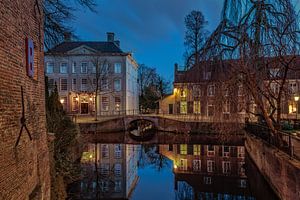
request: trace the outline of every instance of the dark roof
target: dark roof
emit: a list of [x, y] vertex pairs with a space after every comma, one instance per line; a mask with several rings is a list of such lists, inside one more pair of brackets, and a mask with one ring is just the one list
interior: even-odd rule
[[123, 53], [123, 51], [113, 42], [62, 42], [48, 51], [47, 53], [65, 53], [69, 51], [84, 45], [93, 49], [99, 52], [106, 53]]

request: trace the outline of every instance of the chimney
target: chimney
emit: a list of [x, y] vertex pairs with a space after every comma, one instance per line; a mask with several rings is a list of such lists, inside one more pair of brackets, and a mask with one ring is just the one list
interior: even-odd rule
[[118, 40], [116, 40], [114, 41], [116, 46], [120, 48], [120, 41]]
[[71, 32], [65, 32], [64, 35], [64, 42], [70, 42], [71, 40]]
[[114, 42], [114, 33], [112, 32], [107, 32], [107, 42]]

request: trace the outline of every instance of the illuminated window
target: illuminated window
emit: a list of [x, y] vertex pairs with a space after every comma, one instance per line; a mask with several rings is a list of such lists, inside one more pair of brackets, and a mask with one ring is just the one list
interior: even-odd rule
[[187, 114], [187, 102], [185, 101], [181, 101], [180, 104], [180, 113], [183, 114]]
[[294, 113], [296, 113], [297, 109], [297, 106], [295, 101], [289, 101], [289, 108], [288, 106], [289, 110], [289, 114]]
[[187, 89], [185, 88], [186, 89], [181, 89], [180, 92], [180, 97], [185, 98], [187, 95]]
[[115, 111], [120, 111], [121, 103], [121, 98], [119, 97], [115, 97]]
[[180, 154], [183, 155], [187, 155], [187, 144], [181, 144], [180, 147]]
[[201, 151], [201, 145], [193, 145], [193, 155], [200, 155]]
[[195, 114], [200, 114], [201, 112], [201, 108], [200, 101], [194, 101], [193, 110]]

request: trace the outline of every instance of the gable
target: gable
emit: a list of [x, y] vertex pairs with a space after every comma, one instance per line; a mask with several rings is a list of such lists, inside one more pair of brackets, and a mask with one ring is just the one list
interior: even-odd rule
[[70, 54], [85, 54], [94, 53], [98, 52], [96, 50], [85, 45], [82, 45], [80, 46], [68, 51], [67, 53]]

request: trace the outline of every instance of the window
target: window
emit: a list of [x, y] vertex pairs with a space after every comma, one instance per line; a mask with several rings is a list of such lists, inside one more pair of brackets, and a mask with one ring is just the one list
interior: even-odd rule
[[94, 83], [92, 84], [96, 86], [97, 80], [96, 78], [93, 78], [92, 82]]
[[228, 146], [223, 146], [223, 157], [229, 157], [230, 153], [230, 147]]
[[200, 97], [201, 95], [201, 90], [199, 85], [194, 85], [193, 88], [193, 97]]
[[290, 94], [295, 94], [297, 91], [297, 83], [296, 82], [293, 82], [289, 83], [289, 90]]
[[271, 68], [270, 71], [270, 76], [271, 78], [275, 78], [279, 76], [279, 73], [280, 69], [278, 68]]
[[117, 180], [113, 183], [115, 183], [115, 187], [114, 188], [115, 192], [121, 192], [122, 190], [122, 185], [120, 180]]
[[109, 163], [101, 163], [100, 166], [100, 171], [101, 175], [105, 176], [109, 175]]
[[53, 90], [55, 85], [54, 84], [54, 79], [48, 79], [48, 90], [51, 90], [49, 91]]
[[101, 146], [102, 158], [109, 158], [109, 146], [106, 144], [102, 144]]
[[79, 97], [76, 96], [72, 98], [73, 103], [72, 104], [72, 111], [78, 111], [79, 109]]
[[229, 88], [227, 87], [225, 87], [224, 92], [224, 96], [229, 96]]
[[180, 104], [180, 113], [183, 114], [187, 114], [187, 102], [185, 101], [181, 101]]
[[245, 167], [244, 169], [245, 162], [239, 162], [238, 165], [238, 169], [239, 175], [244, 176], [245, 174]]
[[187, 155], [187, 144], [180, 144], [180, 154], [183, 155]]
[[214, 96], [215, 94], [215, 85], [209, 85], [208, 88], [208, 96]]
[[109, 188], [109, 182], [107, 181], [101, 180], [100, 183], [100, 187], [102, 192], [108, 192]]
[[87, 72], [88, 63], [84, 62], [82, 63], [81, 64], [81, 73], [86, 74]]
[[230, 104], [229, 100], [225, 100], [223, 108], [224, 108], [223, 113], [230, 113]]
[[239, 187], [242, 188], [246, 188], [247, 186], [247, 181], [244, 179], [240, 179], [239, 182]]
[[207, 172], [213, 172], [214, 170], [214, 161], [210, 160], [207, 160]]
[[107, 74], [109, 71], [109, 66], [106, 62], [105, 64], [102, 64], [101, 67], [101, 74]]
[[48, 74], [52, 74], [54, 71], [54, 63], [50, 62], [47, 62], [46, 67], [46, 73]]
[[72, 65], [72, 73], [77, 73], [76, 66], [76, 62], [73, 62]]
[[81, 89], [82, 91], [86, 91], [87, 89], [87, 79], [82, 79], [81, 82]]
[[122, 168], [121, 164], [117, 163], [116, 165], [115, 163], [115, 167], [114, 172], [115, 176], [121, 176], [121, 172]]
[[114, 72], [119, 74], [120, 72], [121, 74], [121, 63], [115, 63], [114, 66]]
[[119, 97], [115, 97], [115, 111], [120, 111], [121, 103], [121, 98]]
[[72, 80], [72, 90], [76, 90], [77, 83], [77, 79], [75, 78], [73, 79]]
[[200, 155], [201, 151], [201, 145], [193, 145], [193, 155]]
[[207, 107], [207, 115], [210, 116], [214, 116], [214, 105], [210, 104], [208, 104]]
[[294, 113], [298, 112], [297, 111], [297, 105], [295, 101], [289, 101], [288, 107], [289, 111], [289, 114]]
[[[92, 67], [92, 73], [96, 74], [96, 73], [97, 71], [97, 67], [93, 62]], [[100, 74], [102, 72], [98, 72], [97, 74]]]
[[180, 164], [179, 169], [185, 171], [187, 170], [187, 159], [180, 159]]
[[231, 170], [231, 165], [230, 161], [222, 161], [222, 169], [224, 174], [229, 174]]
[[108, 97], [102, 97], [102, 110], [104, 111], [108, 111], [109, 109], [109, 101]]
[[201, 112], [201, 108], [200, 101], [194, 101], [193, 110], [194, 113], [196, 114], [200, 114]]
[[108, 80], [105, 78], [104, 77], [101, 81], [101, 90], [105, 90], [109, 89], [108, 84]]
[[67, 73], [67, 63], [61, 63], [60, 68], [60, 73], [65, 74]]
[[214, 156], [215, 154], [215, 150], [214, 145], [207, 145], [207, 156]]
[[180, 92], [180, 97], [182, 98], [186, 98], [187, 96], [187, 89], [185, 88], [186, 89], [181, 89]]
[[244, 147], [240, 146], [238, 147], [237, 148], [238, 157], [240, 158], [244, 158], [245, 156], [245, 152]]
[[117, 91], [121, 91], [121, 80], [120, 79], [116, 79], [115, 81], [114, 79], [114, 90]]
[[270, 84], [271, 91], [272, 91], [274, 95], [277, 95], [279, 92], [280, 88], [278, 83], [274, 83], [274, 82]]
[[243, 85], [239, 85], [238, 88], [238, 96], [243, 96]]
[[213, 178], [209, 177], [204, 176], [203, 180], [204, 178], [203, 182], [204, 180], [204, 184], [208, 185], [212, 184], [212, 179]]
[[204, 77], [204, 80], [210, 80], [211, 78], [211, 72], [204, 72], [203, 76], [204, 75], [203, 79]]
[[115, 144], [115, 157], [116, 159], [120, 159], [121, 157], [121, 152], [122, 154], [121, 148], [121, 144]]
[[201, 160], [193, 160], [193, 171], [201, 171]]
[[67, 91], [68, 87], [67, 79], [60, 79], [60, 90], [63, 91]]

